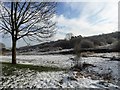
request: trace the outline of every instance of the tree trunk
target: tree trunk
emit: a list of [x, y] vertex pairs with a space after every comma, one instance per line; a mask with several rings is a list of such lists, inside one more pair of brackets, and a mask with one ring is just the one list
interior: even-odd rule
[[16, 40], [12, 40], [12, 64], [16, 64]]

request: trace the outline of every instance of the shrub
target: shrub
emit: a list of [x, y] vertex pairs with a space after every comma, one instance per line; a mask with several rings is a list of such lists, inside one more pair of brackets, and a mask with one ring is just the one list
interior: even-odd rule
[[85, 39], [83, 40], [82, 40], [80, 44], [80, 48], [93, 48], [94, 46], [93, 42], [89, 40]]
[[116, 50], [120, 50], [120, 40], [116, 41], [111, 45], [111, 48]]
[[114, 38], [108, 38], [107, 41], [108, 44], [111, 44], [115, 41], [117, 40]]

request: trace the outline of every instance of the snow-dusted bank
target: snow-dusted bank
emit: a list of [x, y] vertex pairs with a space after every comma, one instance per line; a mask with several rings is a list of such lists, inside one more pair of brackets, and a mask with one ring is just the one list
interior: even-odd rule
[[[84, 74], [75, 74], [78, 72], [73, 71], [69, 71], [47, 72], [36, 72], [29, 70], [28, 70], [24, 72], [22, 69], [18, 71], [19, 75], [6, 76], [2, 76], [3, 80], [7, 78], [7, 81], [1, 82], [0, 82], [2, 85], [1, 89], [3, 87], [10, 87], [27, 88], [25, 87], [34, 88], [114, 88], [114, 90], [118, 89], [119, 90], [120, 88], [118, 84], [118, 81], [120, 81], [120, 75], [119, 77], [120, 71], [120, 61], [110, 60], [109, 56], [110, 57], [114, 57], [112, 56], [118, 57], [118, 53], [102, 53], [98, 54], [94, 54], [89, 57], [82, 57], [82, 60], [79, 62], [88, 63], [93, 65], [96, 67], [92, 67], [90, 66], [84, 69], [82, 72], [87, 72], [87, 74], [93, 74], [91, 75], [85, 75], [84, 77]], [[73, 67], [73, 62], [72, 58], [76, 57], [72, 55], [20, 55], [22, 56], [17, 56], [17, 63], [28, 64], [43, 66], [48, 66], [64, 68], [70, 68], [72, 65]], [[2, 56], [1, 60], [0, 61], [7, 62], [11, 62], [11, 56]], [[103, 76], [105, 76], [104, 78], [100, 78]], [[104, 57], [109, 57], [107, 58], [102, 58]], [[107, 82], [109, 82], [110, 80], [110, 83]], [[96, 78], [97, 77], [99, 78]], [[108, 80], [109, 78], [109, 81]]]

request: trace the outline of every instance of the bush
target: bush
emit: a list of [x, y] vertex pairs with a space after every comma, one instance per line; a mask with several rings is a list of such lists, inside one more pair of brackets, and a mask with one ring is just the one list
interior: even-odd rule
[[82, 40], [80, 44], [80, 48], [93, 48], [94, 46], [93, 42], [89, 40], [85, 39], [83, 40]]
[[111, 44], [115, 41], [117, 40], [114, 38], [107, 38], [107, 43], [110, 44]]
[[116, 50], [120, 50], [120, 40], [116, 41], [111, 45], [111, 48]]

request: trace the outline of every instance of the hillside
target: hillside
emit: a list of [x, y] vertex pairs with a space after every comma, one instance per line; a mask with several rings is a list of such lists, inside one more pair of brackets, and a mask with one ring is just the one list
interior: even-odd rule
[[[27, 52], [34, 51], [39, 52], [54, 51], [65, 49], [71, 49], [75, 47], [75, 45], [79, 43], [80, 42], [82, 43], [83, 40], [83, 45], [84, 47], [81, 48], [105, 48], [103, 47], [108, 48], [106, 47], [112, 48], [117, 46], [118, 42], [120, 39], [120, 32], [114, 32], [112, 33], [104, 34], [92, 36], [86, 37], [82, 37], [81, 35], [72, 37], [70, 40], [64, 40], [66, 39], [61, 40], [53, 41], [40, 44], [36, 45], [30, 46], [21, 47], [17, 49], [19, 52]], [[85, 46], [87, 45], [88, 45], [90, 46]], [[86, 42], [87, 40], [87, 44]], [[82, 47], [82, 44], [81, 45]]]

